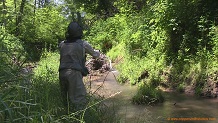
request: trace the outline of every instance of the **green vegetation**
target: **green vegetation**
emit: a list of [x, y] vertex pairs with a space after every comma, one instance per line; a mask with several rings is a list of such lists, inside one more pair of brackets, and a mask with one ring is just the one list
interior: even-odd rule
[[[217, 50], [217, 15], [218, 10], [214, 6], [218, 4], [216, 1], [208, 1], [208, 2], [200, 0], [188, 1], [177, 0], [177, 1], [170, 0], [158, 1], [150, 1], [146, 1], [144, 5], [139, 3], [144, 1], [131, 2], [133, 3], [128, 5], [129, 1], [124, 2], [124, 4], [117, 4], [120, 11], [120, 13], [107, 19], [102, 25], [106, 25], [101, 27], [103, 21], [99, 21], [91, 28], [91, 32], [89, 36], [89, 41], [97, 42], [94, 40], [100, 40], [103, 42], [112, 42], [111, 50], [107, 54], [115, 61], [121, 58], [120, 63], [117, 67], [120, 73], [118, 80], [121, 82], [126, 82], [126, 78], [132, 84], [138, 84], [138, 79], [144, 71], [148, 71], [149, 75], [149, 79], [156, 78], [160, 78], [158, 83], [164, 83], [177, 90], [183, 92], [185, 91], [186, 86], [193, 85], [197, 95], [202, 95], [204, 89], [210, 84], [214, 83], [216, 81], [210, 82], [207, 81], [210, 76], [217, 73]], [[103, 47], [100, 43], [99, 49]], [[147, 79], [146, 83], [151, 84]], [[93, 32], [97, 35], [92, 35]], [[112, 32], [115, 30], [116, 34]], [[108, 27], [110, 28], [108, 32]]]
[[[134, 96], [133, 101], [139, 104], [149, 104], [152, 102], [163, 102], [163, 97], [158, 87], [161, 85], [166, 85], [183, 93], [187, 86], [193, 86], [196, 95], [200, 96], [212, 85], [217, 82], [218, 70], [218, 11], [218, 0], [212, 0], [207, 1], [203, 0], [142, 0], [76, 0], [72, 1], [66, 0], [58, 4], [55, 1], [41, 0], [28, 1], [24, 0], [4, 0], [0, 2], [0, 104], [0, 122], [51, 122], [68, 121], [76, 118], [76, 114], [65, 115], [66, 111], [59, 100], [58, 65], [58, 61], [59, 57], [57, 51], [58, 42], [64, 40], [66, 26], [72, 20], [76, 20], [80, 22], [84, 29], [84, 38], [88, 40], [96, 49], [99, 49], [108, 55], [117, 64], [116, 69], [120, 71], [119, 82], [128, 82], [139, 87], [138, 93]], [[91, 96], [90, 107], [86, 111], [91, 113], [96, 120], [102, 120], [101, 111], [97, 102], [102, 102]], [[26, 71], [28, 67], [35, 65], [36, 62], [36, 68], [31, 72]], [[84, 121], [85, 114], [78, 119]], [[146, 70], [147, 75], [142, 76]]]
[[[58, 65], [59, 53], [52, 53], [46, 52], [38, 63], [37, 67], [32, 71], [26, 73], [25, 71], [21, 72], [17, 69], [10, 67], [11, 71], [4, 71], [5, 75], [1, 76], [1, 89], [0, 108], [1, 106], [0, 115], [0, 121], [3, 122], [62, 122], [66, 122], [77, 121], [90, 123], [95, 122], [102, 122], [109, 117], [104, 116], [104, 112], [108, 109], [101, 103], [104, 99], [93, 97], [95, 96], [86, 97], [90, 100], [87, 106], [84, 110], [80, 110], [76, 112], [71, 112], [70, 108], [65, 108], [62, 103], [60, 92], [58, 76]], [[7, 67], [1, 66], [1, 70], [6, 70]], [[106, 119], [102, 119], [103, 116]], [[21, 75], [14, 75], [19, 74]], [[7, 77], [9, 78], [2, 78]]]
[[141, 104], [152, 105], [158, 103], [162, 103], [164, 100], [163, 94], [162, 94], [161, 90], [157, 89], [156, 87], [149, 84], [143, 83], [139, 85], [139, 88], [137, 94], [134, 96], [132, 102], [133, 100], [133, 103], [137, 104]]

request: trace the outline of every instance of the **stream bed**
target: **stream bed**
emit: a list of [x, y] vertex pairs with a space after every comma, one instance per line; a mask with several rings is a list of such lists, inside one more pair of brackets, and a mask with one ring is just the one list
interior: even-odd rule
[[126, 84], [120, 84], [116, 82], [116, 77], [119, 73], [116, 71], [112, 71], [102, 76], [92, 76], [90, 86], [90, 91], [102, 96], [106, 98], [105, 105], [113, 109], [113, 113], [119, 121], [116, 122], [127, 123], [218, 123], [218, 98], [210, 99], [206, 99], [198, 98], [194, 96], [190, 95], [182, 94], [174, 92], [163, 92], [165, 98], [164, 102], [153, 106], [132, 104], [131, 98], [136, 94], [137, 90], [137, 86], [133, 86]]

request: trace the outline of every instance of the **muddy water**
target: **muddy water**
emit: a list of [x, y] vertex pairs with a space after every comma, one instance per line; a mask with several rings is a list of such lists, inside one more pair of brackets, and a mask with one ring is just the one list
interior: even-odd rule
[[121, 85], [116, 82], [116, 76], [119, 74], [115, 71], [111, 71], [108, 75], [104, 75], [100, 77], [92, 76], [91, 91], [102, 96], [106, 97], [105, 103], [108, 107], [112, 107], [117, 120], [118, 118], [120, 123], [177, 123], [218, 123], [218, 98], [214, 99], [200, 99], [190, 95], [181, 94], [173, 92], [164, 92], [165, 99], [164, 103], [159, 104], [154, 106], [150, 106], [138, 105], [132, 104], [131, 99], [137, 91], [137, 86], [131, 86], [127, 84], [125, 85]]

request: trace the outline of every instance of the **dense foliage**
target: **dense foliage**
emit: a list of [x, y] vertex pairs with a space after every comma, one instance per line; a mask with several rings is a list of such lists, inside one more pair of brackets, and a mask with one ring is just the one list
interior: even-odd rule
[[[217, 47], [217, 25], [218, 9], [214, 6], [218, 6], [218, 2], [214, 0], [210, 1], [196, 0], [190, 1], [176, 0], [178, 1], [171, 0], [151, 1], [145, 2], [143, 7], [137, 7], [137, 3], [136, 1], [131, 4], [122, 4], [124, 6], [119, 6], [120, 13], [114, 16], [109, 18], [105, 21], [101, 20], [97, 21], [95, 25], [91, 28], [91, 32], [88, 39], [98, 46], [110, 56], [113, 60], [116, 59], [121, 62], [117, 67], [121, 74], [118, 79], [122, 82], [129, 80], [130, 83], [135, 84], [144, 78], [148, 84], [150, 80], [157, 79], [160, 85], [171, 87], [183, 92], [186, 86], [193, 86], [196, 94], [201, 95], [206, 91], [211, 89], [210, 87], [216, 83], [217, 71]], [[149, 74], [143, 78], [140, 77], [146, 72]], [[108, 48], [104, 46], [110, 44]]]
[[21, 0], [23, 1], [18, 0], [12, 1], [14, 0], [8, 0], [0, 3], [1, 8], [3, 8], [1, 12], [0, 13], [0, 25], [4, 26], [7, 32], [15, 36], [20, 39], [25, 49], [28, 53], [28, 54], [32, 59], [33, 60], [39, 60], [43, 48], [48, 48], [52, 50], [57, 46], [58, 42], [64, 39], [66, 25], [69, 21], [65, 19], [60, 7], [56, 7], [54, 3], [49, 4], [46, 6], [41, 6], [40, 1], [31, 1]]
[[[217, 82], [218, 72], [218, 7], [218, 0], [110, 0], [76, 0], [72, 1], [66, 0], [62, 1], [44, 0], [4, 0], [0, 2], [0, 103], [0, 121], [13, 122], [31, 121], [36, 122], [70, 120], [72, 115], [66, 116], [57, 113], [61, 108], [57, 97], [51, 98], [54, 94], [59, 95], [57, 72], [58, 62], [58, 54], [56, 53], [58, 42], [65, 39], [66, 26], [70, 21], [75, 20], [82, 24], [84, 31], [84, 38], [90, 42], [95, 48], [100, 50], [108, 55], [117, 64], [116, 68], [120, 71], [119, 82], [129, 82], [132, 84], [139, 84], [139, 91], [133, 101], [137, 103], [151, 103], [153, 98], [158, 102], [162, 102], [163, 98], [157, 87], [161, 85], [174, 88], [183, 93], [187, 86], [193, 86], [196, 95], [200, 95], [211, 88]], [[33, 62], [39, 62], [33, 73], [29, 74], [23, 74], [23, 72], [30, 72], [26, 68], [34, 66]], [[99, 117], [98, 111], [94, 110], [93, 117]]]

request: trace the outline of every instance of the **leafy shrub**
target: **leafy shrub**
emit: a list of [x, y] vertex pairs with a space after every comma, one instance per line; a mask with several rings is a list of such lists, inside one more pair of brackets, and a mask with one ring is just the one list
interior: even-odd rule
[[177, 88], [177, 91], [180, 92], [184, 92], [185, 87], [186, 86], [182, 83], [181, 82]]
[[124, 77], [121, 76], [123, 75], [119, 75], [117, 78], [117, 81], [120, 83], [126, 83], [126, 82], [128, 79]]
[[157, 103], [160, 103], [164, 101], [164, 98], [162, 94], [161, 90], [160, 90], [153, 86], [152, 85], [143, 83], [144, 84], [140, 84], [137, 94], [134, 96], [132, 100], [133, 100], [133, 103], [140, 104], [145, 104], [149, 105]]
[[125, 48], [125, 44], [121, 43], [119, 44], [118, 45], [113, 47], [108, 53], [107, 51], [107, 56], [114, 62], [120, 63], [120, 61], [121, 63], [124, 56], [125, 49], [123, 48]]
[[117, 45], [118, 43], [118, 41], [116, 37], [120, 31], [120, 23], [118, 19], [119, 18], [115, 16], [108, 19], [106, 21], [102, 20], [97, 21], [93, 27], [92, 25], [90, 32], [88, 36], [86, 37], [88, 41], [92, 42], [96, 49], [99, 49], [105, 53], [109, 51], [112, 47]]

